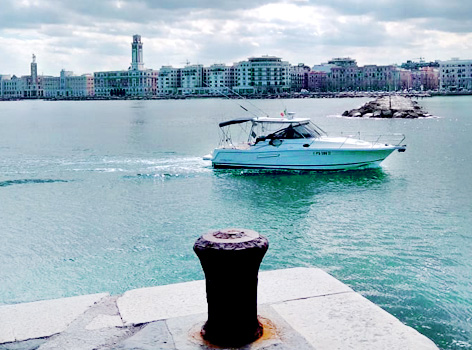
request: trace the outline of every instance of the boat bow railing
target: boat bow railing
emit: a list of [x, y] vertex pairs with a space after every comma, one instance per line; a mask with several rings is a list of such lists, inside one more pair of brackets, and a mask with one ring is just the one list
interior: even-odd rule
[[361, 132], [356, 132], [352, 133], [341, 132], [341, 136], [345, 137], [344, 141], [339, 148], [342, 148], [345, 144], [348, 139], [356, 139], [365, 141], [371, 143], [372, 148], [376, 145], [381, 144], [396, 146], [401, 146], [406, 137], [404, 134], [400, 133], [378, 134], [367, 134], [363, 133], [361, 136]]

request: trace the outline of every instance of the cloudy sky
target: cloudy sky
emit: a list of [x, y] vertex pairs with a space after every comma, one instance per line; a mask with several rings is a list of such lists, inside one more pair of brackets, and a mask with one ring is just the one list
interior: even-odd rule
[[449, 59], [453, 57], [472, 59], [472, 0], [466, 0], [73, 0], [0, 0], [0, 74], [28, 75], [32, 53], [37, 55], [38, 73], [57, 76], [62, 68], [81, 74], [97, 71], [126, 69], [130, 66], [132, 34], [141, 34], [144, 47], [144, 63], [147, 68], [159, 69], [163, 64], [182, 68], [188, 60], [192, 64], [234, 63], [252, 56], [275, 55], [293, 64], [304, 63], [310, 66], [324, 62], [333, 57], [354, 57], [360, 65], [402, 63], [409, 59], [417, 60], [421, 57], [428, 61]]

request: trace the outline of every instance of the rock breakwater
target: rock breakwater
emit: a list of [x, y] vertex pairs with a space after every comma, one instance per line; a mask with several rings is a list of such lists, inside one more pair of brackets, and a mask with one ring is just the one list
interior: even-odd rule
[[417, 101], [414, 101], [409, 98], [401, 96], [382, 96], [373, 101], [369, 101], [361, 107], [344, 112], [341, 116], [351, 117], [374, 118], [404, 118], [413, 119], [418, 118], [431, 117], [431, 115], [424, 111]]

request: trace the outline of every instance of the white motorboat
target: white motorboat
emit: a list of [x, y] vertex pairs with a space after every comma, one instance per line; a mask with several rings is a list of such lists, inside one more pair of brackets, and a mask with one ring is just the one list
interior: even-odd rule
[[[289, 113], [280, 118], [261, 117], [233, 119], [219, 124], [222, 134], [219, 146], [209, 155], [203, 158], [211, 161], [214, 168], [243, 168], [266, 169], [303, 170], [342, 170], [372, 168], [376, 167], [395, 150], [403, 153], [406, 149], [406, 145], [401, 145], [406, 136], [399, 134], [389, 135], [389, 141], [393, 135], [397, 139], [391, 143], [385, 143], [386, 136], [376, 136], [373, 141], [360, 140], [360, 136], [330, 136], [307, 118], [295, 118], [294, 113]], [[234, 141], [232, 128], [236, 127], [247, 132], [244, 141]]]

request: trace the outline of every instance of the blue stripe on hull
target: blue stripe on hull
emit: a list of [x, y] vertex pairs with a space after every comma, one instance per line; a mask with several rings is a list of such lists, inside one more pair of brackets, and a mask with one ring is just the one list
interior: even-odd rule
[[214, 163], [212, 164], [214, 168], [223, 169], [269, 169], [292, 170], [308, 170], [312, 171], [335, 170], [343, 170], [370, 167], [374, 166], [377, 167], [379, 163], [386, 158], [381, 159], [373, 160], [374, 161], [351, 163], [340, 164], [320, 165], [291, 165], [287, 166], [279, 165], [271, 165], [249, 164], [241, 164], [219, 163]]

